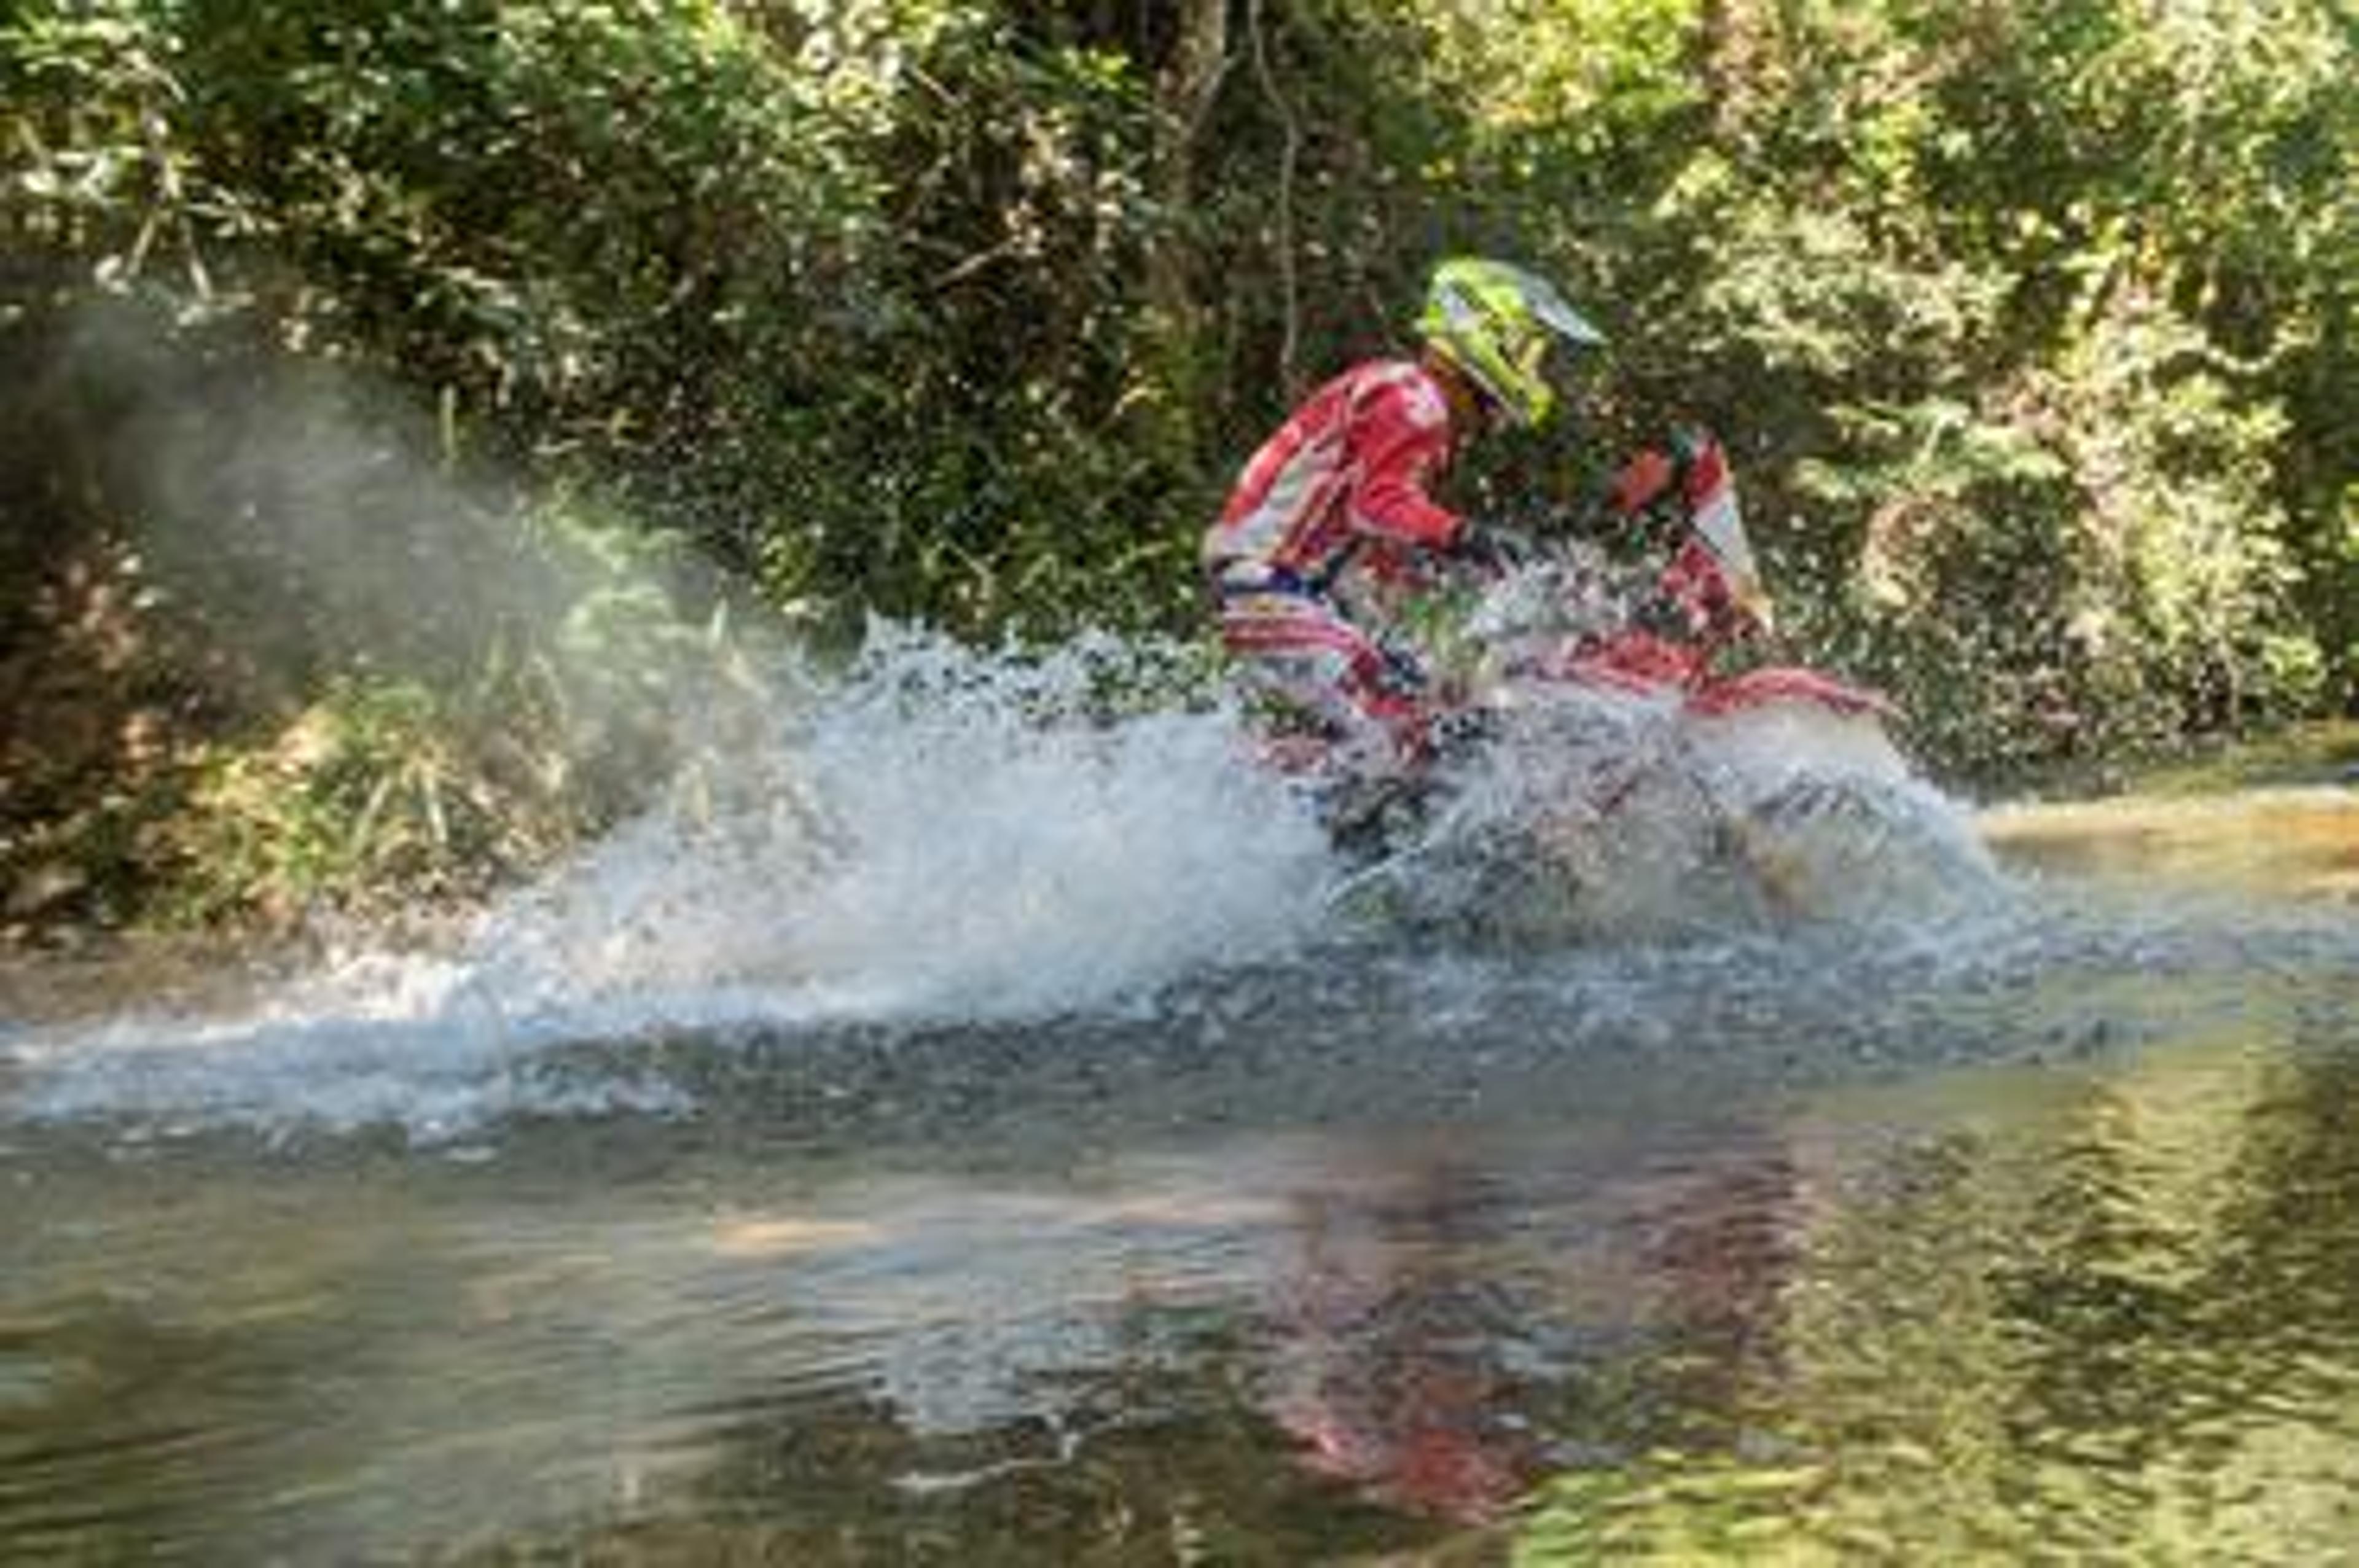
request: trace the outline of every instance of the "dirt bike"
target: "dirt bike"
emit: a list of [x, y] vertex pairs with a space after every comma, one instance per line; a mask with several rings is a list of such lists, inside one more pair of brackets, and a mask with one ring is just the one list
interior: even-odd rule
[[1628, 931], [1919, 910], [1991, 885], [1996, 873], [1964, 813], [1913, 771], [1888, 731], [1897, 708], [1883, 695], [1804, 665], [1730, 663], [1775, 637], [1775, 621], [1723, 448], [1699, 437], [1661, 506], [1669, 557], [1658, 567], [1617, 569], [1593, 544], [1526, 545], [1473, 592], [1470, 608], [1433, 641], [1438, 677], [1431, 762], [1407, 779], [1330, 781], [1323, 803], [1332, 835], [1363, 863], [1341, 894], [1381, 887], [1417, 915], [1551, 933], [1589, 927]]

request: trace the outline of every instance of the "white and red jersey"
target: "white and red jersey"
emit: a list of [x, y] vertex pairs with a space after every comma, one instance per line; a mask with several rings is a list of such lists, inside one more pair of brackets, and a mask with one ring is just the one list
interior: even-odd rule
[[1249, 460], [1219, 519], [1203, 537], [1202, 560], [1217, 580], [1238, 587], [1257, 578], [1321, 592], [1364, 546], [1377, 544], [1380, 559], [1367, 563], [1381, 576], [1396, 564], [1405, 546], [1436, 551], [1451, 545], [1462, 519], [1431, 500], [1427, 490], [1446, 470], [1455, 450], [1448, 398], [1433, 373], [1413, 361], [1368, 362], [1338, 375], [1315, 393]]

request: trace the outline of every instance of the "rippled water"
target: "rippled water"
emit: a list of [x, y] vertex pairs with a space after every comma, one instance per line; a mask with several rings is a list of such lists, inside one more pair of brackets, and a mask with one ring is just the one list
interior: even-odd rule
[[1045, 742], [964, 709], [892, 731], [960, 782], [922, 791], [864, 728], [802, 737], [803, 784], [825, 785], [830, 745], [874, 788], [831, 812], [819, 860], [796, 827], [643, 829], [434, 960], [367, 957], [201, 1014], [149, 1007], [0, 1035], [0, 1561], [1163, 1563], [2064, 1560], [2321, 1563], [2359, 1552], [2359, 796], [2329, 791], [1984, 814], [2007, 870], [1999, 894], [1931, 915], [1555, 944], [1450, 944], [1343, 919], [1299, 820], [1241, 785], [1208, 729], [1179, 720]]

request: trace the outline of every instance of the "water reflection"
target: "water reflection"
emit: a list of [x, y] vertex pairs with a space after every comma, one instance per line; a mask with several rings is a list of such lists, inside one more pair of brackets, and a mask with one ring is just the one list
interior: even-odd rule
[[1269, 1409], [1309, 1467], [1404, 1508], [1462, 1519], [1489, 1518], [1520, 1494], [1539, 1469], [1539, 1454], [1516, 1372], [1544, 1362], [1505, 1264], [1521, 1206], [1479, 1171], [1440, 1154], [1347, 1168], [1339, 1160], [1292, 1195], [1291, 1247], [1271, 1288]]
[[2061, 1108], [2050, 1083], [1954, 1104], [1929, 1122], [1907, 1107], [1907, 1133], [1877, 1158], [1850, 1156], [1828, 1171], [1838, 1197], [1819, 1211], [1787, 1291], [1776, 1365], [1761, 1364], [1731, 1405], [1740, 1440], [1648, 1454], [1640, 1464], [1581, 1467], [1551, 1483], [1524, 1540], [1523, 1559], [1844, 1561], [1862, 1554], [1930, 1560], [2338, 1561], [2348, 1547], [2359, 1452], [2359, 1158], [2349, 1137], [2359, 1069], [2348, 1061], [2258, 1052], [2245, 1041], [2212, 1041], [2152, 1054], [2124, 1073], [2093, 1078]]
[[842, 1080], [750, 1067], [737, 1044], [695, 1059], [701, 1117], [522, 1119], [475, 1143], [420, 1151], [390, 1136], [126, 1142], [76, 1124], [0, 1123], [0, 1560], [999, 1563], [2336, 1561], [2359, 1527], [2359, 946], [2346, 925], [2239, 920], [2217, 933], [2010, 945], [1998, 958], [1897, 970], [1766, 971], [1725, 957], [1611, 955], [1556, 989], [1481, 975], [1484, 1013], [1426, 969], [1317, 998], [1324, 1036], [1267, 998], [1193, 1021], [1043, 1032], [1029, 1054], [976, 1033], [896, 1045]]
[[1460, 1539], [1542, 1561], [1716, 1553], [2179, 1553], [2229, 1545], [2262, 1559], [2343, 1539], [2359, 1469], [2359, 1066], [2247, 1039], [2190, 1040], [2077, 1078], [1994, 1072], [1561, 1145], [1462, 1127], [1268, 1140], [1110, 1161], [1020, 1184], [845, 1176], [686, 1158], [622, 1193], [539, 1172], [395, 1162], [292, 1172], [112, 1162], [39, 1178], [0, 1237], [0, 1538], [26, 1560], [144, 1556], [161, 1545], [217, 1561], [565, 1548], [654, 1560], [759, 1546], [807, 1562], [1111, 1556], [1291, 1563]]
[[1568, 1453], [1640, 1452], [1721, 1400], [1774, 1271], [1712, 1239], [1759, 1229], [1778, 1153], [1756, 1135], [1554, 1148], [1452, 1130], [1266, 1140], [1103, 1162], [1048, 1183], [822, 1176], [691, 1159], [625, 1194], [516, 1169], [364, 1162], [347, 1171], [195, 1168], [179, 1156], [44, 1173], [0, 1241], [0, 1539], [24, 1557], [143, 1556], [158, 1546], [223, 1561], [493, 1550], [527, 1541], [663, 1555], [756, 1540], [792, 1547], [798, 1561], [906, 1560], [939, 1548], [1035, 1560], [1045, 1546], [1190, 1540], [1230, 1561], [1296, 1562], [1434, 1540], [1501, 1511]]

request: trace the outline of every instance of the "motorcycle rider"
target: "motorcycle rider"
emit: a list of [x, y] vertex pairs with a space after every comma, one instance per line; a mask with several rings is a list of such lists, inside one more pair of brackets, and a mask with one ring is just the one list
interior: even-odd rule
[[1555, 342], [1582, 352], [1602, 348], [1603, 337], [1544, 279], [1504, 261], [1455, 256], [1436, 266], [1417, 326], [1422, 345], [1416, 358], [1378, 358], [1347, 369], [1316, 391], [1249, 459], [1201, 548], [1224, 645], [1249, 682], [1290, 719], [1311, 725], [1333, 743], [1327, 755], [1355, 775], [1393, 776], [1414, 769], [1429, 754], [1431, 712], [1420, 661], [1385, 634], [1398, 602], [1433, 556], [1497, 559], [1496, 537], [1433, 499], [1430, 492], [1476, 433], [1500, 425], [1538, 426], [1557, 401], [1546, 362]]

